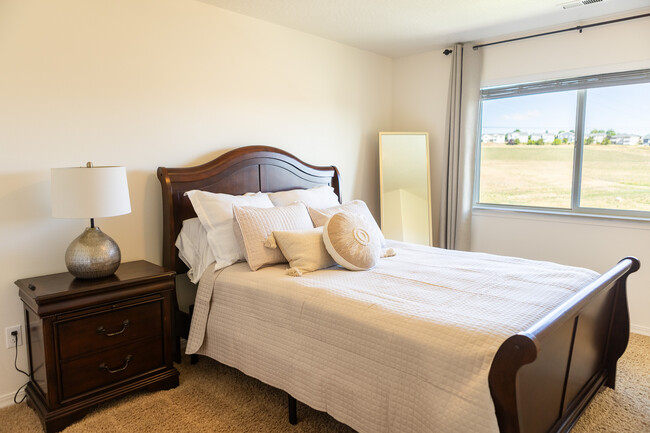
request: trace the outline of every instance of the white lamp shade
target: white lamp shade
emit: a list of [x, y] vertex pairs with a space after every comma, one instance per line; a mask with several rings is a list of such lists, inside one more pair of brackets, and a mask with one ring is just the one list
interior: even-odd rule
[[59, 218], [94, 218], [115, 216], [130, 213], [131, 208], [125, 167], [109, 166], [102, 167], [86, 167], [52, 168], [51, 173], [52, 207], [52, 216]]

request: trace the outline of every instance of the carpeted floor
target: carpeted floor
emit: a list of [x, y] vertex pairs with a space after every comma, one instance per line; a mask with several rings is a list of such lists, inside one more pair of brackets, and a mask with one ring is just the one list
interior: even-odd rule
[[[192, 367], [187, 359], [178, 367], [181, 374], [181, 385], [173, 390], [130, 396], [102, 406], [66, 429], [64, 433], [186, 432], [284, 432], [293, 433], [322, 432], [353, 432], [348, 427], [339, 423], [324, 413], [318, 412], [298, 403], [299, 424], [293, 427], [287, 422], [286, 394], [248, 377], [238, 371], [202, 357], [200, 362]], [[617, 390], [605, 389], [598, 394], [574, 428], [573, 433], [600, 432], [650, 432], [650, 337], [633, 334], [628, 349], [619, 362]], [[43, 430], [37, 416], [26, 404], [22, 404], [0, 409], [0, 433], [39, 433]]]

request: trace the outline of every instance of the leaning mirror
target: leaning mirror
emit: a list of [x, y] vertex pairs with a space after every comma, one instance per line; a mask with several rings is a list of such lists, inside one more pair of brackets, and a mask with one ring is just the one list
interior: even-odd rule
[[414, 133], [392, 132], [379, 132], [380, 173], [381, 228], [386, 238], [395, 240], [427, 245], [432, 245], [429, 167], [428, 134], [423, 132]]

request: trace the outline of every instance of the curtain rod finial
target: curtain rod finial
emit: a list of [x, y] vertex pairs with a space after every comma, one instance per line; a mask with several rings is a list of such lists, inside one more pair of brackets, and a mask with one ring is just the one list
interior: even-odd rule
[[452, 53], [453, 51], [454, 50], [446, 49], [443, 52], [443, 54], [447, 56], [448, 55]]

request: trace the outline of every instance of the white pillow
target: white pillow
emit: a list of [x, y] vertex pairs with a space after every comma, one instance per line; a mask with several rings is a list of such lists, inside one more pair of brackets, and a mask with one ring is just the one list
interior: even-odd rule
[[286, 206], [296, 202], [302, 202], [306, 207], [321, 208], [326, 208], [338, 205], [339, 204], [339, 200], [332, 187], [327, 185], [307, 189], [297, 189], [286, 191], [276, 192], [268, 194], [271, 201], [273, 202], [274, 206]]
[[261, 266], [287, 262], [280, 249], [265, 247], [265, 241], [273, 231], [300, 230], [314, 228], [306, 208], [302, 203], [295, 203], [289, 206], [268, 208], [258, 208], [234, 206], [233, 209], [236, 221], [240, 229], [245, 251], [246, 258], [252, 271], [257, 271]]
[[215, 261], [215, 270], [221, 269], [238, 261], [244, 260], [244, 254], [235, 236], [233, 209], [233, 205], [263, 208], [272, 208], [273, 204], [265, 193], [255, 193], [239, 196], [195, 190], [186, 192], [194, 209], [207, 232], [208, 243], [213, 253]]
[[323, 227], [292, 231], [273, 231], [272, 235], [276, 243], [289, 263], [290, 268], [287, 273], [292, 276], [300, 276], [304, 273], [333, 266], [337, 263], [334, 260], [326, 250], [323, 240]]
[[175, 244], [179, 251], [179, 258], [187, 265], [189, 269], [187, 273], [188, 277], [192, 283], [198, 283], [203, 273], [207, 267], [215, 261], [214, 256], [209, 246], [207, 239], [207, 231], [198, 218], [193, 218], [183, 221], [183, 225]]
[[362, 200], [355, 200], [347, 203], [324, 209], [312, 208], [308, 209], [315, 227], [323, 226], [331, 216], [339, 212], [344, 212], [353, 213], [361, 216], [367, 220], [370, 225], [370, 230], [379, 240], [382, 247], [385, 247], [386, 243], [384, 236], [367, 206]]
[[372, 233], [372, 227], [367, 220], [360, 215], [346, 212], [339, 212], [332, 216], [326, 223], [323, 229], [323, 241], [328, 252], [337, 263], [347, 269], [355, 271], [372, 269], [378, 262], [381, 252], [381, 246], [378, 237]]

